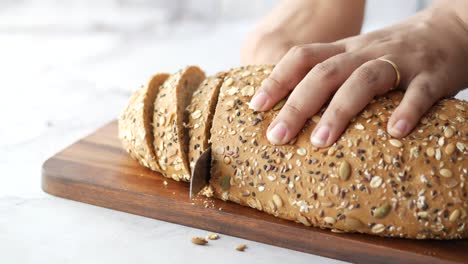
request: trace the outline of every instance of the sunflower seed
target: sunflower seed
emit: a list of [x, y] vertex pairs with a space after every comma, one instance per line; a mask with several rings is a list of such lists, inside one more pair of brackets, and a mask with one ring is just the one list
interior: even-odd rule
[[340, 166], [339, 169], [339, 176], [341, 180], [345, 181], [349, 179], [351, 172], [351, 168], [350, 164], [347, 161], [343, 161]]
[[460, 211], [459, 209], [455, 209], [450, 215], [449, 217], [449, 221], [454, 222], [457, 220], [458, 220], [458, 219], [460, 215]]
[[396, 139], [389, 139], [389, 142], [392, 146], [397, 147], [399, 148], [403, 146], [403, 143], [400, 141]]
[[241, 244], [235, 247], [237, 248], [234, 248], [238, 251], [243, 251], [248, 247], [244, 244]]

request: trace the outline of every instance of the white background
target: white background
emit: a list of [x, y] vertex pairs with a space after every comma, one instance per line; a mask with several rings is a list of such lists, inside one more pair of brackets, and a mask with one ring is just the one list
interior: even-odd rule
[[[187, 263], [253, 263], [337, 263], [338, 261], [225, 236], [208, 247], [196, 247], [188, 240], [195, 235], [205, 236], [208, 232], [57, 198], [44, 193], [40, 188], [41, 165], [44, 160], [68, 145], [116, 117], [132, 91], [158, 71], [172, 72], [188, 64], [196, 64], [211, 73], [239, 65], [239, 47], [244, 35], [259, 17], [266, 13], [277, 1], [219, 0], [187, 1], [73, 0], [36, 0], [10, 1], [0, 0], [0, 232], [0, 263]], [[423, 1], [393, 1], [371, 0], [367, 6], [365, 31], [385, 26], [411, 14], [421, 6]], [[232, 249], [239, 243], [246, 243], [249, 248], [243, 254]]]

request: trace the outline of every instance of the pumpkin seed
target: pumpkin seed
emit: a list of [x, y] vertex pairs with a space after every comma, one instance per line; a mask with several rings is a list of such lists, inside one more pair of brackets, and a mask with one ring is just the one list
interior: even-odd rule
[[444, 121], [447, 121], [448, 120], [448, 116], [444, 114], [439, 114], [438, 118], [439, 116], [439, 120], [440, 119]]
[[373, 115], [372, 112], [366, 110], [364, 111], [363, 111], [361, 115], [362, 117], [367, 119], [371, 117]]
[[381, 233], [385, 230], [385, 226], [382, 224], [377, 224], [373, 226], [371, 230], [374, 233]]
[[317, 115], [315, 115], [312, 117], [312, 121], [316, 123], [318, 123], [320, 121], [321, 117]]
[[222, 190], [226, 191], [229, 190], [230, 186], [230, 182], [231, 178], [230, 176], [223, 176], [221, 180], [221, 184]]
[[243, 251], [248, 247], [244, 244], [241, 244], [235, 247], [237, 248], [234, 248], [238, 251]]
[[296, 151], [298, 155], [303, 156], [305, 156], [307, 154], [307, 150], [304, 148], [298, 148], [300, 149], [296, 149], [298, 150]]
[[380, 187], [383, 181], [381, 177], [379, 176], [376, 176], [372, 177], [372, 178], [370, 182], [370, 187], [375, 188], [376, 188]]
[[449, 143], [445, 148], [445, 153], [448, 155], [452, 155], [454, 153], [455, 149], [455, 145], [453, 143]]
[[349, 179], [351, 172], [351, 167], [348, 161], [343, 161], [340, 166], [339, 169], [339, 176], [341, 180], [345, 181]]
[[201, 237], [193, 237], [191, 240], [192, 243], [198, 245], [205, 245], [209, 242], [207, 240]]
[[297, 218], [298, 221], [306, 226], [311, 226], [311, 225], [307, 218], [301, 215], [300, 214]]
[[276, 104], [273, 108], [274, 111], [280, 110], [285, 104], [286, 103], [286, 99], [287, 98], [283, 99]]
[[206, 237], [210, 240], [215, 240], [219, 239], [219, 235], [215, 233], [212, 233], [210, 234]]
[[347, 217], [346, 219], [345, 217], [344, 224], [345, 226], [352, 230], [357, 230], [365, 226], [364, 225], [359, 219], [358, 219], [351, 217]]
[[428, 149], [427, 147], [426, 153], [429, 157], [433, 157], [435, 155], [435, 151], [434, 148], [430, 147]]
[[201, 117], [202, 113], [201, 110], [198, 109], [196, 110], [193, 112], [192, 112], [191, 116], [193, 119], [197, 119]]
[[245, 87], [241, 90], [241, 95], [244, 96], [249, 96], [249, 97], [254, 95], [255, 91], [254, 87], [250, 85], [249, 85]]
[[397, 147], [399, 148], [403, 146], [403, 143], [400, 141], [396, 139], [389, 139], [389, 142], [392, 146]]
[[215, 149], [216, 154], [220, 155], [224, 154], [224, 147], [220, 147], [222, 146], [218, 147]]
[[457, 220], [458, 220], [458, 219], [460, 215], [461, 214], [459, 209], [455, 209], [450, 215], [449, 217], [449, 221], [454, 222]]
[[448, 169], [444, 168], [442, 169], [441, 169], [439, 173], [440, 173], [441, 176], [448, 178], [453, 176], [452, 172]]
[[429, 213], [426, 211], [420, 211], [422, 212], [418, 212], [417, 215], [418, 217], [426, 219], [427, 217], [428, 219]]
[[447, 138], [451, 138], [454, 134], [454, 130], [452, 128], [448, 127], [447, 127], [444, 132], [444, 136]]
[[228, 78], [224, 83], [227, 87], [228, 86], [232, 84], [234, 80], [232, 78]]
[[274, 204], [279, 208], [281, 208], [283, 206], [283, 202], [280, 196], [276, 194], [273, 194], [272, 199]]
[[374, 217], [380, 219], [386, 217], [389, 213], [391, 209], [392, 208], [390, 204], [386, 203], [388, 204], [381, 205], [383, 206], [377, 207], [374, 211]]

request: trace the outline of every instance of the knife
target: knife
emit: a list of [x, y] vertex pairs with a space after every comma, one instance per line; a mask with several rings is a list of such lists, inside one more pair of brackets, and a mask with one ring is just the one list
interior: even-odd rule
[[193, 169], [190, 182], [190, 199], [193, 199], [208, 183], [210, 178], [211, 156], [211, 146], [207, 148], [197, 160]]

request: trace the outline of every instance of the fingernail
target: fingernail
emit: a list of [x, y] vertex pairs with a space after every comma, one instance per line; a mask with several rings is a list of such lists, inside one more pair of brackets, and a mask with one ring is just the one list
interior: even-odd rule
[[255, 111], [261, 111], [265, 105], [267, 101], [267, 96], [264, 92], [260, 92], [254, 96], [251, 100], [249, 104], [249, 108], [254, 110]]
[[401, 136], [405, 135], [408, 128], [408, 122], [402, 119], [400, 120], [398, 120], [390, 129], [389, 133], [393, 136], [401, 137]]
[[312, 144], [317, 147], [324, 147], [328, 139], [330, 132], [330, 130], [328, 126], [321, 126], [316, 130], [311, 139]]
[[283, 122], [279, 122], [271, 129], [267, 132], [267, 138], [270, 142], [271, 143], [275, 145], [279, 145], [284, 144], [284, 139], [287, 133], [287, 129], [286, 126]]

